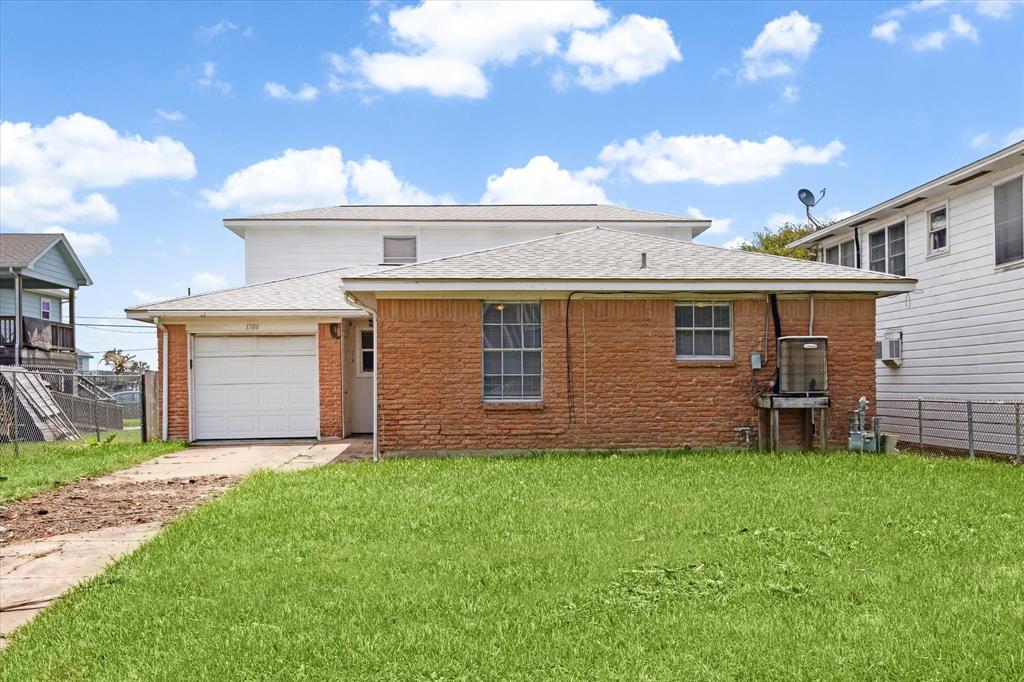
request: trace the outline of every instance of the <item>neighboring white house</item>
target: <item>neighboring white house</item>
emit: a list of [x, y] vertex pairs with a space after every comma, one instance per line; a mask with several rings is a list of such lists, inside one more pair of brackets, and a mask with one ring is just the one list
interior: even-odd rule
[[984, 158], [889, 199], [794, 242], [793, 246], [817, 246], [820, 261], [914, 277], [920, 282], [914, 292], [877, 300], [876, 332], [878, 343], [876, 372], [878, 398], [937, 397], [964, 399], [1024, 399], [1024, 226], [1022, 222], [1022, 176], [1024, 172], [1024, 140]]
[[338, 206], [223, 220], [224, 225], [245, 240], [245, 283], [249, 284], [361, 264], [399, 265], [524, 241], [600, 225], [605, 227], [689, 241], [711, 227], [709, 220], [597, 204], [570, 204], [566, 205], [451, 205], [429, 206], [359, 205]]

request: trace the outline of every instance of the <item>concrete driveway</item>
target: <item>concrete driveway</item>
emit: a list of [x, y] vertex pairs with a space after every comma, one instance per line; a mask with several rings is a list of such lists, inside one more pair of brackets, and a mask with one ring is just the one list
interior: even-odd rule
[[[0, 548], [0, 648], [5, 644], [7, 636], [72, 587], [102, 572], [109, 563], [131, 552], [158, 533], [163, 523], [133, 524], [129, 521], [124, 524], [85, 532], [51, 536], [45, 539], [14, 543]], [[97, 478], [94, 484], [116, 486], [125, 484], [206, 476], [241, 477], [258, 470], [295, 471], [324, 465], [332, 462], [369, 459], [371, 446], [368, 437], [315, 443], [233, 444], [198, 446], [170, 454]]]

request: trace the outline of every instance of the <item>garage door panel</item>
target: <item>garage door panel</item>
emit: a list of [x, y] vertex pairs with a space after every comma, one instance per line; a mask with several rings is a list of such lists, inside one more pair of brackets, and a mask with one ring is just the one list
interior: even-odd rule
[[199, 439], [239, 438], [310, 437], [317, 433], [317, 370], [315, 337], [307, 336], [285, 337], [195, 337], [193, 350], [195, 437]]

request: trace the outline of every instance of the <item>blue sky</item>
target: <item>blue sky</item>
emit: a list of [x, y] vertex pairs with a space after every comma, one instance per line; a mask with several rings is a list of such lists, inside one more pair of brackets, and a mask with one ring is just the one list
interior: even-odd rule
[[[724, 245], [799, 211], [796, 189], [828, 187], [821, 216], [858, 210], [1024, 137], [1024, 4], [1003, 2], [921, 3], [583, 3], [531, 6], [366, 3], [0, 4], [0, 116], [3, 122], [0, 224], [5, 231], [65, 230], [97, 283], [81, 292], [79, 312], [89, 324], [124, 323], [120, 310], [141, 300], [243, 283], [242, 241], [220, 225], [225, 216], [331, 203], [607, 201], [638, 208], [713, 217], [716, 227], [700, 241]], [[93, 352], [117, 345], [152, 361], [153, 335], [135, 330], [82, 327], [78, 345]]]

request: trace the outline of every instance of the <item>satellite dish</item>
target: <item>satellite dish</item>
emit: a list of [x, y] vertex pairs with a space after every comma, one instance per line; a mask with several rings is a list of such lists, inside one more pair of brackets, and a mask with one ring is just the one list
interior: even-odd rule
[[815, 206], [817, 201], [813, 192], [807, 189], [800, 189], [798, 192], [798, 198], [808, 208]]

